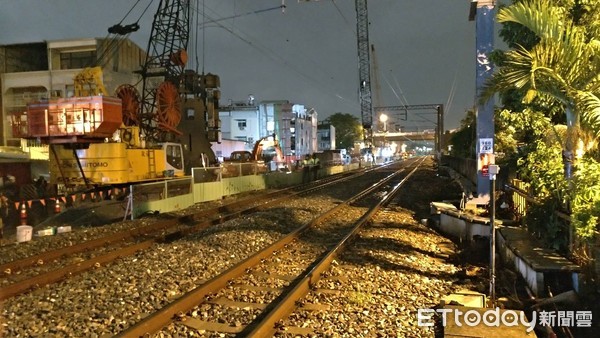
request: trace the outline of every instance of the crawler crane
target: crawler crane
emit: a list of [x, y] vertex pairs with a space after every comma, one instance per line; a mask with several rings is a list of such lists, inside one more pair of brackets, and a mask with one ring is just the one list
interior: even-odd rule
[[[88, 188], [110, 185], [115, 186], [185, 175], [184, 148], [176, 137], [183, 133], [177, 129], [180, 122], [182, 107], [197, 106], [200, 113], [205, 113], [205, 103], [191, 104], [207, 98], [198, 93], [214, 92], [218, 81], [211, 77], [212, 82], [188, 75], [184, 70], [187, 59], [186, 49], [189, 37], [189, 20], [190, 2], [185, 0], [172, 1], [161, 0], [154, 18], [145, 61], [140, 72], [142, 80], [142, 95], [134, 85], [125, 84], [118, 87], [114, 96], [110, 96], [104, 87], [102, 68], [96, 65], [84, 69], [74, 77], [75, 97], [44, 100], [28, 105], [26, 117], [20, 124], [21, 137], [39, 140], [50, 147], [50, 183], [63, 185], [71, 190], [75, 190], [83, 186]], [[136, 23], [128, 26], [115, 25], [108, 31], [120, 34], [136, 30], [140, 27]], [[216, 135], [218, 131], [218, 114], [211, 116], [212, 135]], [[218, 94], [210, 96], [211, 106], [218, 106]]]

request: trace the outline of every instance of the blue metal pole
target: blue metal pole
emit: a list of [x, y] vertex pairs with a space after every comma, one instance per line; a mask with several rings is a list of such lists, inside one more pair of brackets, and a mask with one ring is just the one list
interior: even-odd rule
[[480, 0], [476, 2], [476, 12], [475, 16], [476, 26], [476, 105], [477, 109], [476, 114], [477, 119], [476, 130], [476, 150], [478, 167], [477, 170], [477, 191], [479, 199], [488, 200], [490, 195], [489, 174], [487, 170], [487, 166], [494, 163], [493, 142], [494, 144], [494, 99], [492, 98], [484, 103], [480, 103], [479, 98], [484, 85], [488, 78], [492, 75], [493, 71], [492, 63], [489, 59], [489, 53], [492, 52], [494, 43], [494, 21], [495, 15], [494, 0]]

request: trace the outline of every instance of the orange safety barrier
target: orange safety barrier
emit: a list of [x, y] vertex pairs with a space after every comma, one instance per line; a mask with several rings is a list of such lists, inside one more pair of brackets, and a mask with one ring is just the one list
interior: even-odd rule
[[56, 202], [54, 208], [54, 212], [58, 214], [59, 213], [61, 212], [61, 208], [60, 203], [58, 198], [57, 197]]

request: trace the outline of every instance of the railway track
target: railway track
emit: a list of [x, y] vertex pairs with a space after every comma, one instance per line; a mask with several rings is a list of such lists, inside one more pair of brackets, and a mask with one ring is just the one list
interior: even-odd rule
[[[186, 325], [198, 320], [209, 322], [216, 317], [216, 324], [224, 324], [225, 319], [218, 319], [220, 315], [239, 316], [238, 312], [218, 302], [236, 304], [257, 302], [260, 297], [278, 298], [298, 280], [299, 274], [313, 267], [318, 259], [323, 259], [329, 249], [353, 227], [353, 222], [359, 219], [378, 198], [387, 194], [377, 190], [349, 205], [342, 203], [400, 169], [400, 163], [368, 172], [339, 184], [330, 184], [309, 194], [294, 195], [296, 190], [284, 193], [293, 196], [275, 206], [263, 205], [254, 212], [220, 222], [201, 231], [154, 244], [147, 249], [72, 276], [59, 282], [40, 287], [2, 301], [0, 333], [6, 336], [39, 336], [56, 337], [69, 336], [102, 337], [122, 334], [178, 299], [200, 287], [286, 236], [309, 223], [328, 210], [339, 206], [337, 213], [301, 235], [295, 241], [304, 246], [294, 249], [292, 245], [282, 248], [281, 256], [268, 256], [262, 268], [255, 269], [253, 273], [227, 283], [226, 289], [237, 289], [232, 293], [210, 293], [206, 299], [197, 299], [189, 312], [176, 312], [175, 320], [158, 331], [155, 336], [185, 336], [189, 333], [204, 337], [219, 336], [244, 336], [253, 330], [245, 324], [257, 324], [261, 311], [247, 306], [250, 317], [231, 321], [227, 324], [236, 328], [241, 333], [227, 333], [194, 328]], [[318, 322], [313, 318], [298, 322], [299, 315], [294, 312], [287, 320], [277, 321], [278, 335], [289, 335], [292, 328], [309, 329], [319, 333], [327, 332], [314, 327]], [[450, 275], [432, 284], [438, 293], [450, 286], [446, 280]], [[284, 278], [269, 278], [270, 285], [261, 284], [266, 273]], [[324, 275], [339, 274], [342, 267], [334, 264], [333, 271]], [[284, 265], [291, 267], [291, 272], [273, 270]], [[396, 287], [398, 295], [403, 295], [404, 284]], [[382, 190], [390, 191], [394, 184], [390, 181]], [[452, 272], [453, 266], [441, 264], [441, 268]], [[411, 233], [411, 242], [421, 237], [417, 233]], [[338, 283], [333, 279], [328, 278], [323, 284]], [[353, 323], [360, 325], [366, 319], [359, 316], [360, 320]], [[339, 229], [339, 236], [333, 237], [334, 229]], [[375, 299], [378, 294], [374, 293], [368, 296]], [[369, 252], [377, 247], [368, 246]], [[381, 276], [382, 270], [375, 274]]]
[[[171, 328], [176, 332], [166, 332], [162, 335], [184, 334], [189, 335], [199, 334], [209, 331], [219, 336], [236, 335], [247, 337], [263, 337], [272, 336], [280, 330], [276, 324], [294, 311], [296, 305], [310, 290], [311, 286], [318, 282], [322, 273], [327, 270], [337, 255], [348, 243], [356, 232], [392, 197], [396, 194], [404, 181], [417, 169], [419, 162], [409, 172], [407, 168], [392, 173], [331, 209], [317, 216], [308, 223], [300, 227], [263, 250], [237, 264], [228, 270], [184, 295], [120, 334], [119, 337], [131, 337], [148, 336], [175, 322], [179, 328]], [[307, 328], [291, 328], [295, 332], [301, 332]], [[253, 299], [256, 293], [261, 294], [258, 301]]]
[[140, 227], [121, 231], [98, 238], [44, 252], [0, 265], [0, 273], [3, 277], [0, 281], [0, 301], [28, 292], [37, 288], [75, 276], [91, 269], [106, 266], [117, 259], [132, 255], [157, 243], [169, 242], [203, 230], [212, 225], [219, 224], [238, 217], [283, 203], [291, 198], [312, 193], [336, 184], [350, 180], [375, 169], [370, 169], [347, 174], [337, 175], [297, 187], [293, 187], [254, 195], [248, 198], [233, 201], [225, 205], [207, 209], [166, 220], [162, 220]]

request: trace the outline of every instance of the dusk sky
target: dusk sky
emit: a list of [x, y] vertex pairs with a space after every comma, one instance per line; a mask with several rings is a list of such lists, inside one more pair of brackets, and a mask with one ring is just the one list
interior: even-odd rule
[[[192, 5], [201, 19], [204, 12], [205, 21], [214, 21], [190, 37], [188, 68], [220, 75], [223, 106], [230, 99], [235, 101], [244, 100], [251, 94], [258, 100], [286, 100], [314, 108], [321, 120], [336, 112], [350, 113], [361, 119], [358, 95], [358, 60], [354, 0], [328, 0], [305, 2], [285, 0], [285, 13], [279, 7], [282, 0], [193, 0]], [[374, 106], [445, 104], [445, 129], [457, 128], [467, 109], [472, 108], [475, 101], [475, 23], [468, 21], [470, 0], [370, 0], [368, 4], [370, 44], [374, 44], [378, 73], [371, 72], [371, 87]], [[118, 0], [0, 0], [0, 45], [77, 38], [106, 37], [108, 27], [120, 22], [127, 24], [140, 20], [141, 29], [128, 37], [146, 50], [158, 0], [140, 0], [134, 8], [136, 1]], [[435, 120], [435, 115], [427, 116], [424, 111], [408, 111], [408, 121], [395, 121], [408, 128], [434, 128], [428, 120]], [[150, 4], [148, 11], [142, 16], [143, 9]]]

